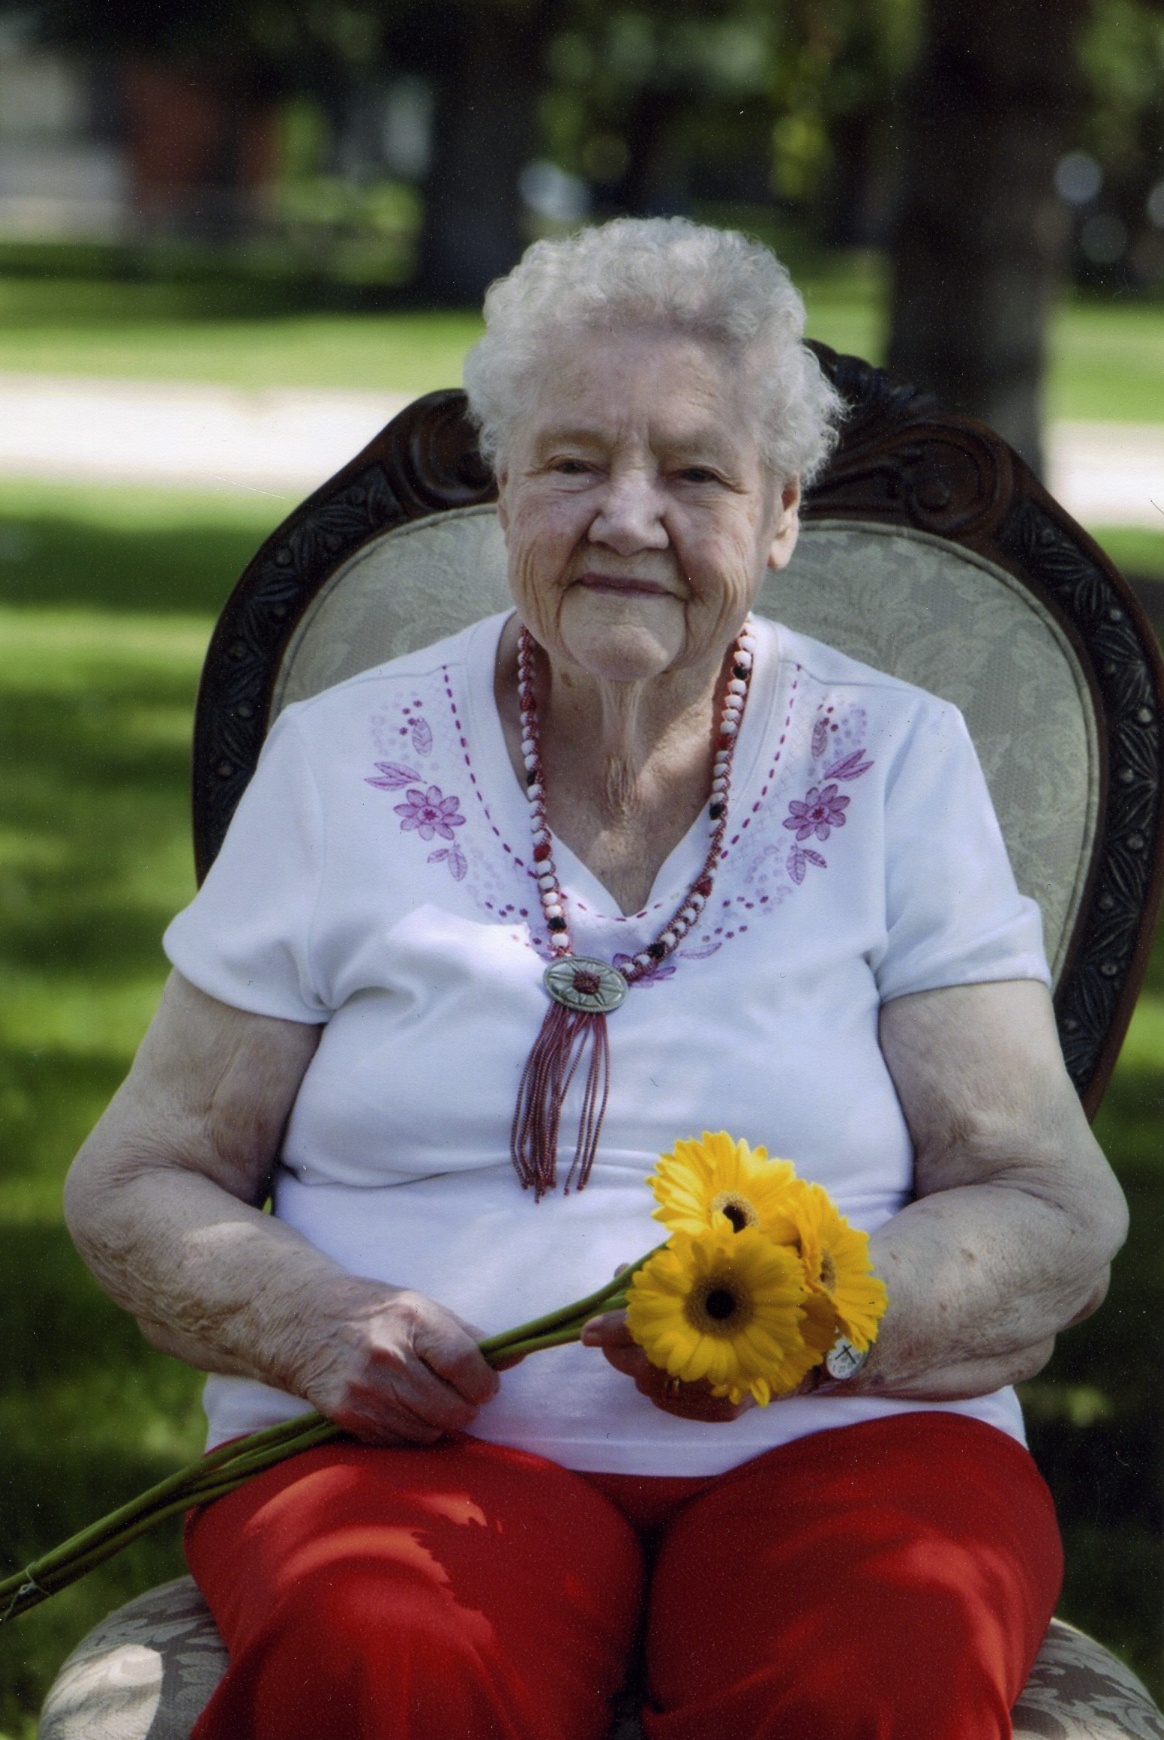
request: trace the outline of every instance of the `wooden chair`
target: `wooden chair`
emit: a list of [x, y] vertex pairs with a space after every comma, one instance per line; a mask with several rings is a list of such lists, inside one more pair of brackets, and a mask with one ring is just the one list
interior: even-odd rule
[[[790, 569], [769, 579], [757, 608], [959, 704], [980, 754], [1021, 888], [1041, 901], [1063, 1050], [1072, 1079], [1090, 1115], [1098, 1108], [1143, 976], [1164, 875], [1161, 724], [1164, 678], [1154, 637], [1122, 576], [999, 437], [858, 360], [815, 348], [851, 408], [837, 455], [805, 501], [802, 539]], [[200, 878], [213, 860], [272, 720], [284, 705], [451, 632], [509, 602], [491, 477], [480, 461], [459, 391], [419, 399], [284, 522], [256, 554], [223, 612], [208, 653], [198, 705], [194, 755], [194, 837]], [[98, 1626], [67, 1661], [44, 1706], [40, 1740], [184, 1740], [222, 1670], [226, 1655], [198, 1593], [188, 1577], [142, 1596]], [[1047, 1740], [1164, 1740], [1164, 1720], [1136, 1678], [1097, 1644], [1056, 1620], [1015, 1714], [1016, 1735]], [[630, 1740], [638, 1725], [624, 1717], [611, 1740]]]

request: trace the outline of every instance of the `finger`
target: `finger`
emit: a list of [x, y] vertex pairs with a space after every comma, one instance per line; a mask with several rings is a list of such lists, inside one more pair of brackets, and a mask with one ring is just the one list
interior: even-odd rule
[[[396, 1372], [387, 1392], [393, 1403], [407, 1410], [421, 1420], [429, 1422], [446, 1431], [464, 1430], [470, 1425], [477, 1411], [477, 1404], [433, 1370], [421, 1357], [415, 1357], [404, 1370]], [[495, 1393], [500, 1381], [490, 1370], [490, 1394]]]
[[641, 1372], [649, 1363], [640, 1348], [632, 1345], [627, 1347], [619, 1346], [603, 1346], [602, 1351], [604, 1356], [614, 1369], [625, 1375], [637, 1379]]
[[407, 1367], [381, 1365], [372, 1369], [357, 1383], [353, 1384], [345, 1403], [346, 1409], [385, 1431], [398, 1431], [414, 1439], [421, 1431], [439, 1437], [445, 1433], [465, 1430], [471, 1423], [476, 1413], [475, 1407], [418, 1360], [413, 1359]]
[[587, 1322], [582, 1331], [581, 1339], [584, 1345], [607, 1348], [618, 1347], [632, 1348], [637, 1346], [628, 1328], [625, 1309], [598, 1315]]
[[716, 1397], [707, 1381], [691, 1383], [681, 1381], [649, 1365], [637, 1383], [641, 1392], [663, 1411], [680, 1417], [711, 1423], [726, 1423], [735, 1420], [745, 1409], [746, 1403], [732, 1403], [727, 1397]]
[[681, 1418], [708, 1423], [731, 1423], [745, 1411], [744, 1404], [732, 1404], [728, 1398], [716, 1398], [709, 1390], [692, 1395], [687, 1392], [697, 1387], [680, 1385], [677, 1391], [664, 1391], [650, 1398], [660, 1410]]
[[499, 1382], [496, 1372], [484, 1358], [475, 1340], [451, 1318], [446, 1317], [434, 1323], [426, 1319], [416, 1325], [412, 1339], [414, 1351], [427, 1368], [474, 1408], [483, 1405], [497, 1393]]
[[442, 1427], [418, 1417], [398, 1402], [386, 1401], [382, 1396], [354, 1401], [346, 1407], [332, 1412], [335, 1422], [362, 1442], [384, 1446], [413, 1444], [427, 1446], [435, 1443], [447, 1435]]
[[521, 1364], [527, 1356], [523, 1354], [515, 1354], [491, 1361], [491, 1368], [496, 1372], [501, 1373]]
[[680, 1417], [715, 1423], [729, 1422], [737, 1418], [751, 1403], [751, 1398], [739, 1404], [713, 1395], [710, 1385], [705, 1381], [690, 1383], [672, 1377], [664, 1370], [650, 1362], [641, 1348], [632, 1343], [629, 1347], [603, 1346], [604, 1355], [612, 1366], [633, 1380], [640, 1393], [662, 1410]]

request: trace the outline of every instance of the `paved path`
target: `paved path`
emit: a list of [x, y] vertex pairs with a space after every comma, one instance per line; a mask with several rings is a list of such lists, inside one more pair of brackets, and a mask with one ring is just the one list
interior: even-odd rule
[[145, 382], [0, 373], [0, 475], [96, 482], [143, 483], [238, 491], [308, 493], [354, 456], [411, 398], [406, 394], [285, 389], [247, 391], [213, 384]]
[[1096, 526], [1138, 526], [1164, 533], [1164, 425], [1087, 422], [1061, 422], [1051, 426], [1048, 439], [1048, 485], [1052, 493], [1080, 523]]
[[[408, 401], [408, 395], [307, 389], [240, 390], [226, 386], [0, 373], [0, 475], [96, 482], [125, 482], [250, 492], [307, 493], [340, 468]], [[1132, 525], [1164, 531], [1164, 425], [1064, 422], [1051, 427], [1048, 444], [1050, 489], [1079, 520], [1094, 526]]]

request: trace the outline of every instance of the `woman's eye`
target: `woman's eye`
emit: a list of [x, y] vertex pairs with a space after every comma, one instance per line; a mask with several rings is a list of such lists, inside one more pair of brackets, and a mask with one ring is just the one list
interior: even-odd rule
[[717, 481], [716, 474], [707, 468], [695, 466], [684, 468], [680, 475], [683, 481], [698, 484], [713, 483]]
[[581, 475], [586, 473], [588, 469], [586, 463], [578, 459], [564, 458], [555, 462], [553, 469], [560, 474], [569, 475]]

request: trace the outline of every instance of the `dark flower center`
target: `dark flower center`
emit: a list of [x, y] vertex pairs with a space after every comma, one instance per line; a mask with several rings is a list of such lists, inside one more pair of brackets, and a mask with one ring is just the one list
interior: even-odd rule
[[750, 1226], [758, 1224], [759, 1217], [754, 1206], [746, 1196], [730, 1191], [721, 1191], [711, 1200], [710, 1209], [712, 1213], [721, 1212], [737, 1234]]
[[718, 1272], [708, 1276], [692, 1288], [685, 1303], [685, 1316], [691, 1327], [701, 1334], [731, 1340], [748, 1327], [756, 1313], [756, 1306], [746, 1281], [742, 1282], [733, 1274], [731, 1264], [717, 1266]]
[[601, 987], [599, 976], [588, 970], [578, 970], [574, 972], [573, 983], [573, 988], [578, 992], [585, 995], [593, 995], [598, 993]]

